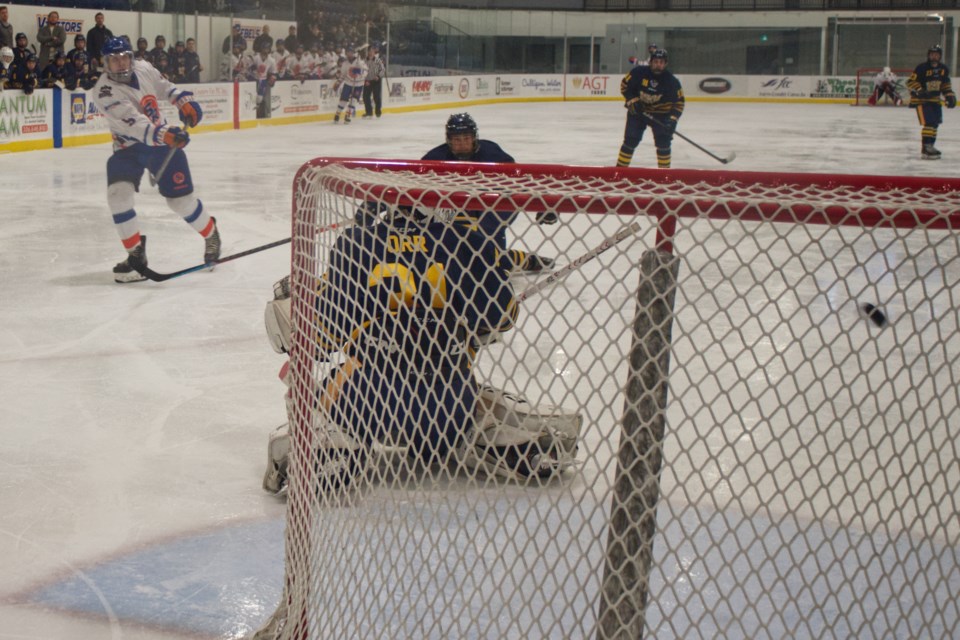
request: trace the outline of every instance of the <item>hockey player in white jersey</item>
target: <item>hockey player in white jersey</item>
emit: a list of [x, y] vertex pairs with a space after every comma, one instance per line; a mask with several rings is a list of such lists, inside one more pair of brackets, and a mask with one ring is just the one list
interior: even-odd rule
[[[189, 143], [189, 135], [185, 128], [168, 124], [160, 110], [159, 100], [166, 100], [177, 107], [180, 118], [186, 127], [196, 126], [202, 120], [202, 111], [191, 92], [178, 89], [146, 61], [136, 60], [127, 37], [111, 37], [104, 45], [102, 52], [106, 70], [92, 90], [94, 103], [106, 119], [113, 137], [113, 153], [107, 162], [107, 202], [122, 243], [128, 253], [127, 259], [113, 268], [115, 282], [132, 282], [145, 280], [142, 272], [148, 266], [145, 250], [146, 236], [141, 235], [133, 198], [146, 168], [156, 178], [159, 191], [172, 211], [180, 215], [204, 240], [204, 262], [210, 264], [219, 259], [221, 242], [215, 219], [207, 213], [201, 201], [196, 197], [186, 156], [182, 149]], [[163, 173], [157, 174], [169, 157], [169, 161]]]
[[344, 117], [344, 124], [349, 123], [356, 110], [356, 105], [361, 97], [368, 70], [365, 62], [357, 56], [356, 49], [351, 46], [346, 48], [344, 60], [341, 64], [337, 74], [337, 79], [334, 90], [340, 89], [340, 96], [337, 111], [334, 117], [334, 123], [339, 122], [344, 109], [348, 109]]
[[261, 50], [255, 55], [248, 70], [248, 77], [256, 82], [258, 113], [258, 118], [269, 118], [272, 112], [270, 90], [274, 85], [278, 76], [276, 62], [270, 51], [270, 45], [268, 41], [261, 44]]

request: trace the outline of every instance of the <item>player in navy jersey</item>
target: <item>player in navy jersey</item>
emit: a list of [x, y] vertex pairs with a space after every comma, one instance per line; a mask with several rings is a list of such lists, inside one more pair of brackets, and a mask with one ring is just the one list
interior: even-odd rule
[[202, 203], [195, 195], [186, 155], [182, 150], [190, 140], [185, 128], [169, 125], [160, 111], [159, 100], [165, 100], [177, 106], [181, 121], [187, 126], [196, 126], [202, 118], [202, 111], [191, 92], [181, 90], [160, 75], [149, 62], [134, 59], [134, 54], [125, 36], [108, 39], [103, 48], [105, 71], [93, 89], [93, 99], [99, 112], [104, 115], [113, 136], [113, 154], [107, 161], [107, 200], [117, 232], [128, 254], [128, 258], [113, 268], [115, 282], [132, 282], [145, 280], [141, 273], [147, 266], [145, 244], [134, 207], [134, 198], [145, 169], [155, 175], [172, 149], [176, 149], [165, 170], [158, 178], [158, 188], [171, 210], [180, 215], [204, 240], [204, 262], [213, 264], [220, 256], [220, 239], [215, 219], [208, 214]]
[[671, 149], [673, 134], [684, 109], [685, 101], [680, 81], [666, 68], [668, 57], [665, 50], [659, 49], [652, 54], [648, 66], [636, 66], [625, 75], [621, 82], [621, 90], [628, 112], [623, 142], [619, 151], [617, 166], [629, 166], [636, 148], [639, 144], [647, 127], [651, 127], [654, 137], [658, 168], [669, 168], [671, 164]]
[[[450, 115], [446, 125], [446, 142], [432, 149], [423, 156], [421, 160], [483, 162], [488, 163], [515, 163], [514, 157], [505, 152], [496, 142], [479, 138], [477, 123], [468, 113]], [[477, 226], [495, 240], [510, 268], [530, 272], [539, 272], [546, 268], [552, 267], [554, 263], [553, 259], [516, 249], [506, 250], [506, 229], [516, 218], [516, 212], [466, 212], [457, 221]], [[544, 212], [537, 215], [537, 223], [542, 224], [554, 224], [557, 220], [557, 215], [551, 212]]]
[[940, 159], [941, 153], [935, 146], [938, 128], [942, 121], [941, 94], [948, 108], [955, 108], [957, 100], [951, 85], [949, 70], [942, 62], [942, 48], [937, 44], [928, 49], [927, 60], [916, 67], [906, 84], [911, 96], [909, 106], [915, 109], [921, 128], [921, 159]]

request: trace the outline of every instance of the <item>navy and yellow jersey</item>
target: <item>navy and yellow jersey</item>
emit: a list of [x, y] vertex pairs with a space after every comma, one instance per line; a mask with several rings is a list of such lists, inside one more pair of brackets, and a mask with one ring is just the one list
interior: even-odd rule
[[918, 65], [905, 84], [911, 93], [910, 106], [914, 107], [922, 104], [939, 104], [941, 96], [953, 95], [948, 66], [941, 64], [933, 65], [929, 62], [925, 62]]
[[652, 115], [672, 117], [678, 119], [683, 113], [685, 101], [681, 85], [678, 79], [669, 71], [665, 70], [658, 74], [654, 74], [648, 66], [637, 66], [630, 70], [621, 81], [620, 91], [626, 102], [638, 98], [639, 111]]
[[51, 62], [44, 70], [42, 76], [42, 86], [46, 88], [50, 88], [54, 87], [56, 82], [65, 82], [68, 75], [68, 70], [66, 65], [57, 65], [56, 62]]
[[27, 93], [32, 93], [32, 91], [40, 85], [40, 80], [38, 74], [34, 71], [30, 71], [25, 65], [15, 69], [8, 80], [8, 87], [22, 90]]
[[[507, 153], [496, 143], [488, 140], [480, 139], [478, 142], [477, 149], [471, 157], [464, 161], [475, 162], [500, 163], [515, 163], [515, 159]], [[452, 152], [448, 144], [444, 143], [432, 149], [423, 156], [421, 160], [450, 161], [455, 161], [459, 160]]]
[[[506, 251], [506, 227], [510, 225], [516, 216], [516, 212], [486, 212], [468, 211], [461, 215], [456, 217], [455, 222], [466, 225], [473, 230], [481, 229], [491, 237], [495, 238], [501, 251]], [[497, 143], [489, 140], [479, 139], [477, 149], [471, 157], [464, 161], [473, 162], [496, 163], [515, 163], [515, 159], [501, 148]], [[432, 149], [423, 156], [421, 160], [446, 161], [460, 161], [452, 152], [448, 144], [444, 143]]]
[[469, 337], [511, 328], [516, 318], [517, 309], [506, 271], [498, 266], [499, 252], [486, 236], [456, 224], [420, 223], [399, 215], [394, 221], [349, 228], [337, 240], [330, 256], [330, 266], [321, 285], [318, 306], [320, 347], [330, 352], [342, 348], [362, 362], [387, 367], [403, 366], [410, 373], [420, 373], [424, 370], [465, 370], [469, 365]]

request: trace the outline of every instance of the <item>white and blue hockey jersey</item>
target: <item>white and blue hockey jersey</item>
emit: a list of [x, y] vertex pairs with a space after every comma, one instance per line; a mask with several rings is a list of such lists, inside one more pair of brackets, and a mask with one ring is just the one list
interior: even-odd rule
[[127, 148], [136, 144], [151, 146], [165, 146], [159, 130], [168, 123], [160, 111], [160, 99], [174, 104], [183, 92], [161, 75], [152, 65], [142, 60], [133, 60], [133, 73], [129, 84], [111, 80], [105, 72], [92, 90], [94, 103], [107, 120], [114, 142], [114, 149]]

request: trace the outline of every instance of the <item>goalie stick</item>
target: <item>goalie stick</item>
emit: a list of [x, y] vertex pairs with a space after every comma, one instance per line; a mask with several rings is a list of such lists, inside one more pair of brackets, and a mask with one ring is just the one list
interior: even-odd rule
[[618, 231], [615, 235], [605, 238], [603, 242], [586, 253], [576, 258], [563, 267], [555, 271], [545, 278], [532, 285], [516, 296], [515, 301], [519, 304], [531, 296], [559, 281], [617, 244], [639, 232], [641, 226], [637, 221]]
[[[709, 156], [723, 164], [727, 164], [733, 161], [736, 157], [736, 152], [731, 152], [727, 157], [721, 157], [717, 155], [695, 142], [685, 135], [674, 129], [673, 134], [679, 137]], [[663, 128], [665, 128], [663, 124], [648, 114], [642, 112], [642, 116], [651, 123]]]

